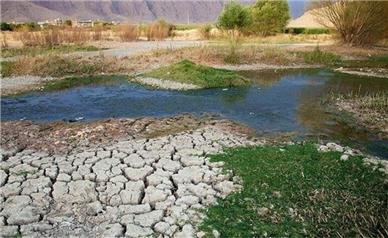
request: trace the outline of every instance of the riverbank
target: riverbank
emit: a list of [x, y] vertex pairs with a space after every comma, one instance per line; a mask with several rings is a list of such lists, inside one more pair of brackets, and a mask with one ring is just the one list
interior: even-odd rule
[[[205, 233], [225, 235], [258, 234], [285, 235], [283, 227], [287, 227], [287, 234], [332, 234], [336, 231], [347, 235], [351, 229], [357, 234], [376, 234], [370, 232], [384, 232], [384, 211], [382, 207], [384, 179], [382, 172], [387, 172], [388, 164], [379, 167], [377, 160], [373, 158], [362, 160], [366, 156], [357, 151], [331, 143], [324, 145], [284, 143], [269, 145], [262, 139], [253, 137], [250, 128], [225, 120], [206, 118], [201, 119], [186, 115], [169, 118], [116, 119], [83, 123], [35, 123], [24, 121], [1, 122], [2, 130], [0, 172], [1, 177], [0, 192], [3, 206], [0, 215], [5, 222], [0, 224], [3, 235], [42, 236], [93, 236], [97, 237], [118, 236], [140, 237], [154, 235], [164, 235], [168, 237], [203, 237]], [[336, 216], [349, 215], [355, 223], [346, 223], [347, 229], [335, 229], [343, 223]], [[328, 213], [320, 214], [316, 208], [323, 203], [333, 207]], [[238, 218], [239, 224], [225, 218], [232, 211]], [[361, 214], [371, 218], [363, 221]], [[307, 218], [314, 223], [303, 224]], [[298, 193], [290, 194], [296, 186]], [[349, 208], [355, 209], [353, 213], [347, 213]], [[256, 223], [249, 222], [254, 215]], [[322, 214], [328, 219], [321, 221]], [[367, 162], [372, 167], [363, 167]], [[299, 203], [287, 198], [296, 198]], [[349, 202], [341, 202], [342, 197]], [[362, 201], [361, 205], [352, 201]], [[378, 224], [371, 223], [376, 218]], [[319, 175], [325, 170], [325, 176]], [[363, 227], [357, 232], [356, 227]]]
[[[152, 70], [179, 62], [183, 60], [189, 60], [195, 63], [217, 68], [221, 68], [233, 70], [251, 70], [319, 67], [340, 68], [342, 64], [349, 66], [357, 73], [363, 68], [384, 74], [384, 68], [386, 64], [386, 58], [376, 56], [387, 54], [388, 50], [382, 49], [345, 49], [333, 46], [325, 46], [317, 47], [309, 46], [297, 47], [291, 44], [282, 46], [265, 46], [243, 45], [237, 51], [239, 61], [233, 65], [225, 63], [229, 50], [226, 45], [203, 45], [182, 48], [176, 47], [156, 49], [150, 47], [151, 51], [124, 56], [108, 53], [114, 50], [102, 51], [107, 53], [80, 54], [56, 56], [41, 56], [20, 58], [13, 62], [2, 62], [2, 81], [12, 81], [10, 77], [30, 75], [44, 78], [51, 77], [60, 79], [68, 77], [113, 74], [124, 74], [131, 75]], [[7, 87], [2, 87], [2, 95], [8, 95], [16, 93], [30, 89], [28, 81], [22, 82], [23, 78], [19, 78], [13, 83], [21, 86], [16, 90], [11, 90]], [[117, 49], [118, 53], [125, 49]], [[337, 60], [342, 59], [342, 63]], [[350, 59], [352, 63], [348, 64]]]
[[349, 114], [355, 119], [356, 123], [374, 133], [381, 139], [388, 139], [388, 95], [384, 92], [370, 95], [360, 95], [356, 93], [347, 95], [342, 95], [332, 96], [331, 100], [337, 109], [341, 111]]

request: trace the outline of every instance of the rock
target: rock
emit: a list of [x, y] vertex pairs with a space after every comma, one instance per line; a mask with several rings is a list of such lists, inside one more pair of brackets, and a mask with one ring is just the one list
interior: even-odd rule
[[258, 215], [263, 217], [266, 216], [270, 213], [270, 209], [265, 207], [261, 207], [257, 209], [257, 211]]
[[228, 181], [224, 181], [217, 183], [214, 187], [214, 188], [222, 193], [222, 195], [227, 195], [234, 191], [235, 187], [233, 183], [234, 182]]
[[173, 161], [169, 159], [160, 159], [155, 165], [156, 168], [163, 168], [165, 170], [170, 171], [175, 173], [176, 172], [182, 167], [179, 161]]
[[175, 204], [178, 205], [184, 204], [190, 206], [196, 204], [200, 203], [199, 202], [199, 198], [195, 196], [189, 195], [188, 196], [184, 196], [182, 197], [177, 199]]
[[124, 163], [129, 165], [130, 167], [137, 168], [141, 168], [145, 166], [145, 162], [144, 159], [137, 154], [132, 154], [125, 158], [124, 159]]
[[94, 216], [98, 214], [98, 213], [102, 213], [103, 212], [103, 208], [100, 201], [97, 201], [87, 204], [86, 209], [87, 207], [86, 213], [89, 215]]
[[17, 237], [19, 235], [19, 231], [18, 226], [12, 226], [6, 225], [8, 226], [4, 226], [0, 228], [1, 230], [1, 236], [4, 237]]
[[3, 186], [7, 180], [8, 176], [6, 172], [5, 171], [0, 169], [0, 186]]
[[133, 181], [144, 180], [146, 176], [150, 175], [153, 171], [153, 168], [149, 166], [144, 166], [146, 167], [136, 169], [134, 168], [125, 168], [124, 171], [125, 174], [128, 179], [133, 180]]
[[182, 164], [185, 166], [199, 166], [204, 164], [204, 159], [203, 157], [191, 156], [182, 156], [181, 159]]
[[140, 204], [142, 196], [143, 190], [122, 190], [120, 193], [121, 200], [123, 204]]
[[217, 230], [213, 229], [212, 232], [214, 238], [219, 238], [220, 236], [220, 234]]
[[163, 234], [167, 234], [170, 228], [170, 224], [166, 222], [159, 222], [155, 224], [154, 229], [157, 232]]
[[85, 180], [79, 180], [77, 181], [73, 181], [69, 182], [68, 186], [69, 188], [70, 201], [68, 202], [75, 203], [83, 203], [92, 202], [98, 199], [97, 198], [97, 197], [95, 189], [95, 183], [91, 181]]
[[123, 233], [124, 233], [124, 229], [121, 224], [117, 223], [113, 224], [109, 224], [104, 227], [104, 231], [102, 235], [104, 237], [122, 237]]
[[333, 151], [342, 152], [344, 151], [344, 148], [341, 146], [335, 143], [334, 143], [330, 142], [332, 143], [327, 143], [326, 146], [327, 146], [329, 150]]
[[158, 189], [153, 186], [148, 186], [145, 190], [145, 195], [143, 200], [142, 203], [146, 203], [155, 204], [156, 202], [160, 202], [166, 200], [166, 199], [169, 194], [166, 192], [162, 190]]
[[62, 173], [58, 175], [57, 180], [58, 181], [70, 182], [72, 178], [71, 177], [71, 176], [67, 174]]
[[125, 236], [128, 237], [132, 237], [134, 238], [151, 236], [153, 234], [153, 230], [152, 229], [148, 227], [144, 228], [141, 226], [133, 224], [127, 224], [126, 227], [126, 231]]
[[340, 160], [343, 161], [347, 161], [349, 159], [349, 155], [345, 154], [343, 154], [342, 156], [341, 154]]
[[23, 195], [19, 196], [15, 196], [9, 197], [5, 202], [3, 212], [1, 213], [7, 217], [7, 223], [10, 225], [21, 225], [30, 223], [38, 221], [40, 216], [36, 209], [30, 205], [32, 201], [30, 197], [28, 196]]
[[142, 204], [138, 205], [123, 205], [119, 206], [119, 209], [122, 214], [140, 214], [145, 213], [151, 211], [151, 208], [149, 204]]
[[154, 210], [154, 211], [138, 215], [137, 214], [134, 218], [134, 223], [140, 225], [144, 227], [150, 227], [162, 220], [164, 212], [161, 210]]
[[185, 224], [182, 229], [182, 231], [177, 233], [175, 237], [180, 238], [188, 238], [192, 237], [194, 238], [195, 236], [195, 231], [192, 225], [190, 224]]

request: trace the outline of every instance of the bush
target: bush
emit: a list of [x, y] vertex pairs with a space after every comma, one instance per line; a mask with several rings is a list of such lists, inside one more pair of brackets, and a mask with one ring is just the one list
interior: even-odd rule
[[146, 35], [148, 40], [162, 40], [168, 37], [173, 35], [174, 25], [170, 24], [163, 20], [159, 20], [157, 21], [152, 23], [148, 26], [146, 28]]
[[13, 29], [12, 25], [8, 23], [4, 22], [2, 22], [0, 23], [1, 29], [1, 31], [12, 31]]
[[205, 39], [209, 39], [211, 35], [210, 32], [211, 34], [212, 25], [208, 24], [204, 24], [206, 25], [202, 25], [199, 29], [199, 32], [201, 36], [201, 38]]
[[258, 0], [255, 5], [253, 5], [251, 9], [252, 23], [249, 29], [253, 32], [259, 34], [263, 36], [267, 36], [276, 33], [283, 32], [287, 23], [290, 18], [289, 8], [287, 1], [283, 0], [279, 1], [263, 0]]
[[126, 25], [120, 25], [118, 28], [118, 29], [117, 33], [121, 41], [134, 41], [138, 38], [139, 34], [138, 31], [138, 27], [134, 25], [128, 24], [124, 24]]

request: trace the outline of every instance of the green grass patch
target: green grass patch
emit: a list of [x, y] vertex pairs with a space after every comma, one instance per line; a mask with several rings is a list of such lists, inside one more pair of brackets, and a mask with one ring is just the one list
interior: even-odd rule
[[128, 81], [128, 77], [126, 76], [112, 75], [108, 76], [99, 76], [77, 77], [71, 77], [63, 79], [52, 81], [47, 83], [42, 86], [42, 90], [45, 91], [57, 91], [71, 88], [89, 85], [106, 84], [115, 83], [119, 81]]
[[233, 71], [221, 69], [217, 69], [210, 67], [193, 63], [193, 62], [187, 60], [183, 60], [183, 61], [164, 67], [159, 68], [151, 71], [144, 74], [144, 76], [157, 78], [167, 80], [178, 81], [176, 82], [187, 83], [197, 85], [205, 88], [228, 87], [249, 85], [249, 80], [240, 75]]
[[10, 75], [11, 73], [12, 62], [6, 61], [1, 61], [0, 63], [1, 71], [1, 75], [5, 77]]
[[316, 47], [313, 51], [307, 52], [301, 52], [299, 53], [303, 58], [306, 63], [310, 64], [314, 64], [333, 65], [338, 64], [342, 62], [341, 56], [335, 54], [330, 52], [326, 52], [322, 51], [319, 47]]
[[50, 54], [55, 54], [68, 53], [78, 51], [96, 51], [100, 50], [100, 49], [94, 46], [74, 45], [57, 45], [55, 46], [37, 46], [33, 47], [13, 48], [3, 48], [1, 51], [1, 56], [3, 57], [24, 56], [32, 56]]
[[313, 143], [304, 145], [270, 146], [231, 149], [222, 154], [213, 156], [212, 161], [225, 161], [225, 169], [230, 169], [243, 180], [243, 191], [232, 194], [207, 210], [207, 217], [199, 227], [206, 232], [210, 238], [213, 228], [220, 232], [220, 237], [315, 237], [382, 237], [387, 235], [388, 227], [388, 213], [387, 204], [388, 198], [386, 176], [379, 171], [363, 165], [362, 157], [353, 157], [346, 161], [339, 160], [341, 154], [337, 152], [319, 153]]

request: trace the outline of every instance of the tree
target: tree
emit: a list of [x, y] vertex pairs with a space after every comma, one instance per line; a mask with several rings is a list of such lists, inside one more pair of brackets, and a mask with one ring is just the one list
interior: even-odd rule
[[2, 22], [0, 23], [1, 25], [1, 31], [12, 31], [13, 29], [12, 25], [6, 22]]
[[72, 20], [68, 19], [64, 21], [64, 25], [67, 26], [71, 27], [72, 25]]
[[247, 8], [233, 1], [232, 1], [228, 4], [227, 4], [219, 17], [217, 26], [222, 29], [232, 33], [232, 38], [236, 37], [236, 33], [242, 29], [250, 24], [250, 16], [249, 12]]
[[274, 1], [270, 0], [258, 0], [251, 8], [252, 24], [250, 30], [255, 33], [265, 36], [280, 32], [283, 32], [285, 28], [290, 17], [289, 8], [287, 1], [285, 0]]
[[387, 36], [388, 26], [387, 15], [388, 17], [388, 2], [384, 1], [363, 1], [341, 0], [330, 0], [320, 3], [320, 8], [315, 9], [314, 13], [322, 23], [324, 25], [335, 29], [339, 37], [343, 43], [355, 46], [364, 46], [373, 44]]

